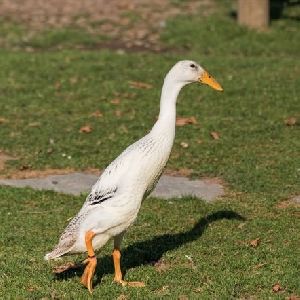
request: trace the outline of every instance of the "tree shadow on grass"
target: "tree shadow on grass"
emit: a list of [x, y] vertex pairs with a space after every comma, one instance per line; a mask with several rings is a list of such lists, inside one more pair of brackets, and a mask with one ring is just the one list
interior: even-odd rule
[[[246, 219], [234, 211], [222, 210], [213, 213], [201, 218], [194, 226], [193, 228], [185, 232], [170, 234], [165, 234], [153, 237], [154, 238], [148, 240], [137, 242], [122, 250], [122, 261], [121, 265], [125, 276], [126, 270], [140, 266], [149, 264], [153, 264], [159, 260], [166, 252], [176, 249], [185, 244], [196, 240], [200, 238], [206, 228], [212, 223], [219, 220], [224, 219], [233, 220], [231, 219], [240, 220], [244, 220]], [[96, 272], [97, 278], [95, 285], [99, 284], [104, 274], [113, 274], [114, 272], [111, 256], [107, 255], [100, 258], [99, 257]], [[71, 277], [77, 276], [83, 272], [84, 266], [80, 266], [79, 268], [67, 270], [55, 276], [57, 280], [64, 280]]]

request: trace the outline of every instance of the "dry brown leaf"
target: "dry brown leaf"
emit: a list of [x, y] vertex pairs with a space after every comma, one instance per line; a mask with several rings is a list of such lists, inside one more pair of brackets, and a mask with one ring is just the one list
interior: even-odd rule
[[54, 85], [55, 89], [58, 90], [60, 89], [62, 85], [60, 81], [57, 81]]
[[6, 118], [0, 117], [0, 124], [3, 124], [8, 122], [8, 120]]
[[120, 103], [120, 98], [115, 98], [111, 100], [110, 103], [111, 103], [115, 105], [121, 104]]
[[31, 168], [31, 165], [23, 165], [19, 167], [19, 170], [22, 171], [27, 170]]
[[286, 299], [291, 300], [300, 300], [300, 296], [296, 295], [292, 295], [294, 294], [291, 295]]
[[130, 87], [140, 89], [149, 89], [153, 87], [152, 85], [147, 83], [136, 81], [129, 81], [129, 83]]
[[241, 222], [238, 226], [239, 229], [242, 229], [246, 224], [244, 221], [242, 224]]
[[289, 207], [300, 207], [300, 195], [295, 195], [297, 196], [294, 196], [287, 200], [282, 201], [278, 203], [277, 202], [276, 208], [281, 209], [285, 209]]
[[128, 129], [123, 123], [119, 128], [121, 132], [127, 134], [128, 133]]
[[15, 160], [17, 159], [4, 153], [0, 150], [0, 170], [3, 170], [5, 167], [6, 162], [10, 160]]
[[163, 294], [168, 293], [169, 289], [169, 287], [170, 286], [166, 285], [164, 286], [163, 286], [160, 288], [154, 291], [158, 294]]
[[40, 127], [41, 123], [39, 122], [31, 122], [33, 123], [29, 123], [28, 126], [29, 127]]
[[260, 243], [260, 238], [256, 238], [256, 239], [250, 241], [250, 246], [254, 247], [255, 249]]
[[124, 294], [120, 294], [117, 299], [118, 300], [127, 300], [128, 299], [126, 295]]
[[279, 285], [281, 284], [277, 283], [276, 284], [272, 286], [272, 291], [276, 293], [281, 291], [284, 289]]
[[296, 117], [290, 117], [288, 118], [284, 121], [287, 126], [292, 126], [296, 125], [297, 121]]
[[220, 138], [220, 134], [218, 132], [214, 131], [213, 130], [210, 134], [213, 139], [215, 140], [219, 140]]
[[86, 125], [82, 127], [81, 126], [80, 131], [82, 133], [91, 133], [93, 129], [92, 128], [90, 125]]
[[189, 144], [185, 142], [181, 142], [180, 144], [182, 148], [188, 148], [189, 146]]
[[254, 269], [257, 270], [255, 269], [260, 269], [262, 267], [266, 265], [266, 263], [260, 263], [256, 265], [252, 268]]
[[115, 110], [114, 113], [116, 117], [121, 117], [122, 115], [122, 111], [120, 110]]
[[58, 266], [55, 266], [53, 269], [53, 273], [58, 274], [59, 274], [66, 271], [67, 270], [72, 269], [76, 269], [81, 267], [81, 264], [76, 264], [72, 262], [68, 262], [68, 263]]
[[136, 97], [136, 93], [123, 93], [121, 96], [124, 98], [131, 99]]
[[197, 124], [197, 121], [195, 117], [193, 116], [189, 117], [177, 117], [176, 120], [176, 126], [184, 126], [188, 124]]
[[170, 169], [167, 169], [163, 172], [166, 174], [172, 176], [182, 176], [187, 177], [191, 175], [193, 171], [193, 169], [183, 168], [175, 170]]
[[171, 266], [162, 259], [158, 260], [157, 262], [155, 262], [154, 266], [156, 270], [156, 271], [160, 272], [164, 272], [168, 270], [170, 267]]
[[90, 113], [92, 114], [89, 116], [94, 117], [98, 118], [103, 117], [103, 113], [99, 110], [94, 111], [96, 112]]
[[71, 85], [73, 85], [77, 83], [78, 81], [78, 77], [73, 77], [69, 78], [69, 81]]

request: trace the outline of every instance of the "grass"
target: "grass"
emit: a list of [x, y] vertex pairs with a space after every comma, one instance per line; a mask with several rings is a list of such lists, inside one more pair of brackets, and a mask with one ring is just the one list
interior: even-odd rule
[[[115, 299], [122, 294], [131, 299], [158, 298], [163, 297], [175, 299], [184, 295], [191, 298], [211, 299], [216, 298], [248, 298], [252, 296], [262, 299], [272, 297], [280, 299], [294, 292], [299, 288], [297, 279], [299, 271], [297, 259], [295, 253], [298, 247], [297, 234], [299, 227], [292, 208], [283, 211], [271, 206], [266, 206], [263, 199], [242, 195], [234, 198], [228, 197], [213, 204], [208, 204], [197, 199], [188, 198], [181, 200], [164, 201], [157, 199], [149, 199], [145, 201], [138, 219], [134, 226], [128, 233], [124, 242], [123, 265], [128, 280], [144, 280], [147, 287], [142, 289], [122, 288], [112, 283], [113, 269], [110, 255], [112, 248], [111, 242], [100, 252], [94, 294], [95, 298]], [[23, 298], [35, 299], [43, 297], [87, 299], [87, 292], [79, 283], [80, 270], [56, 277], [51, 274], [51, 268], [42, 259], [43, 254], [52, 247], [63, 227], [67, 224], [67, 220], [79, 209], [82, 203], [82, 197], [73, 197], [61, 195], [51, 192], [39, 192], [28, 189], [1, 188], [0, 195], [2, 208], [1, 213], [2, 226], [0, 244], [2, 249], [0, 289], [0, 297]], [[278, 282], [285, 289], [278, 297], [272, 291], [272, 285]], [[261, 244], [256, 248], [250, 247], [249, 242], [257, 237], [261, 238]], [[76, 260], [85, 258], [81, 255]]]
[[[298, 282], [299, 269], [295, 254], [298, 249], [299, 211], [292, 205], [279, 209], [277, 204], [299, 193], [299, 126], [286, 126], [284, 120], [291, 116], [299, 117], [300, 70], [298, 49], [300, 39], [297, 20], [289, 17], [295, 15], [295, 9], [287, 8], [282, 18], [273, 22], [269, 31], [259, 33], [238, 27], [222, 5], [219, 12], [206, 18], [190, 17], [176, 18], [168, 23], [161, 38], [166, 45], [180, 49], [188, 48], [185, 53], [121, 53], [108, 50], [90, 51], [67, 49], [60, 51], [46, 50], [65, 41], [70, 46], [83, 42], [93, 44], [94, 37], [67, 31], [45, 35], [25, 45], [45, 50], [32, 53], [2, 49], [0, 57], [0, 148], [18, 159], [9, 162], [4, 174], [26, 167], [34, 169], [61, 168], [85, 169], [91, 167], [103, 168], [127, 146], [150, 129], [158, 113], [158, 102], [163, 76], [177, 59], [190, 58], [197, 60], [211, 72], [224, 87], [224, 94], [216, 93], [208, 88], [194, 85], [185, 88], [180, 95], [178, 103], [178, 116], [196, 116], [198, 124], [178, 127], [175, 144], [168, 167], [172, 169], [190, 168], [197, 177], [222, 177], [227, 184], [228, 195], [212, 204], [189, 198], [167, 201], [152, 199], [145, 201], [136, 223], [128, 233], [124, 242], [123, 266], [128, 280], [144, 280], [147, 284], [145, 289], [120, 288], [112, 283], [111, 245], [107, 245], [99, 254], [100, 259], [94, 296], [113, 300], [122, 294], [131, 299], [188, 297], [192, 299], [267, 298], [281, 299], [292, 294], [300, 294]], [[67, 274], [61, 278], [54, 278], [42, 257], [55, 243], [68, 218], [75, 214], [83, 202], [83, 197], [70, 197], [54, 193], [0, 187], [0, 195], [2, 228], [0, 241], [1, 253], [0, 298], [87, 298], [87, 292], [78, 284], [80, 272]], [[10, 41], [18, 44], [17, 38], [22, 32], [21, 28], [1, 25]], [[151, 89], [133, 89], [128, 81], [141, 81], [153, 85]], [[88, 123], [94, 129], [90, 134], [79, 133], [80, 128]], [[271, 286], [279, 282], [284, 291], [274, 293]], [[250, 247], [249, 242], [259, 237], [261, 241], [257, 248]], [[210, 131], [220, 132], [221, 140], [212, 140]], [[104, 116], [96, 119], [90, 115], [98, 109]], [[182, 141], [189, 143], [188, 149], [180, 147]], [[111, 103], [116, 98], [121, 99], [119, 104]], [[162, 272], [154, 262], [162, 265]]]

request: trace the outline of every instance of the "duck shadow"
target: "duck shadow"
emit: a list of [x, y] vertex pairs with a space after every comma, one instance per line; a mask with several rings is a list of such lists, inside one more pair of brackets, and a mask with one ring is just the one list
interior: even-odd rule
[[[227, 210], [221, 210], [208, 215], [208, 216], [200, 218], [193, 228], [185, 232], [170, 234], [165, 234], [153, 237], [152, 239], [136, 242], [122, 250], [122, 260], [121, 264], [124, 277], [126, 273], [126, 270], [144, 265], [153, 265], [162, 258], [163, 254], [169, 251], [174, 250], [185, 244], [196, 240], [201, 237], [206, 228], [213, 222], [224, 219], [233, 220], [246, 220], [241, 215], [233, 211]], [[114, 274], [112, 259], [111, 255], [106, 255], [99, 258], [96, 270], [96, 274], [97, 278], [94, 284], [95, 286], [101, 282], [101, 278], [106, 274]], [[55, 280], [65, 280], [72, 277], [77, 276], [83, 272], [84, 266], [80, 265], [79, 267], [73, 269], [69, 269], [59, 274], [55, 274]]]

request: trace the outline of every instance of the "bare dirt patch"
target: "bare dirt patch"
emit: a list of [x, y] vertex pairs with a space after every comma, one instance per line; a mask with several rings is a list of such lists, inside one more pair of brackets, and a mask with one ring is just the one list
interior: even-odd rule
[[300, 208], [300, 195], [295, 195], [297, 196], [292, 196], [292, 197], [286, 200], [280, 202], [275, 206], [280, 209], [284, 209], [292, 207], [296, 208]]
[[46, 29], [57, 28], [80, 28], [85, 30], [91, 34], [107, 36], [128, 48], [133, 47], [138, 47], [151, 48], [157, 50], [161, 48], [159, 37], [161, 31], [166, 25], [167, 19], [180, 15], [188, 15], [199, 14], [203, 15], [212, 14], [214, 7], [214, 0], [208, 0], [197, 1], [195, 0], [185, 1], [155, 0], [151, 1], [143, 0], [110, 0], [112, 1], [98, 0], [89, 1], [83, 0], [50, 0], [46, 1], [38, 0], [2, 0], [0, 3], [0, 17], [6, 20], [25, 26], [27, 30], [26, 36], [23, 37], [24, 41], [30, 39], [33, 35]]
[[[1, 175], [0, 174], [0, 179], [26, 179], [39, 178], [43, 178], [52, 175], [63, 175], [70, 174], [76, 172], [76, 170], [72, 168], [62, 169], [53, 169], [49, 168], [51, 169], [39, 170], [21, 170], [8, 172], [7, 174]], [[88, 174], [100, 175], [101, 171], [98, 169], [93, 168], [89, 168], [82, 171], [81, 172]]]
[[0, 150], [0, 171], [4, 170], [5, 168], [5, 163], [10, 160], [15, 160], [17, 159], [7, 154]]

